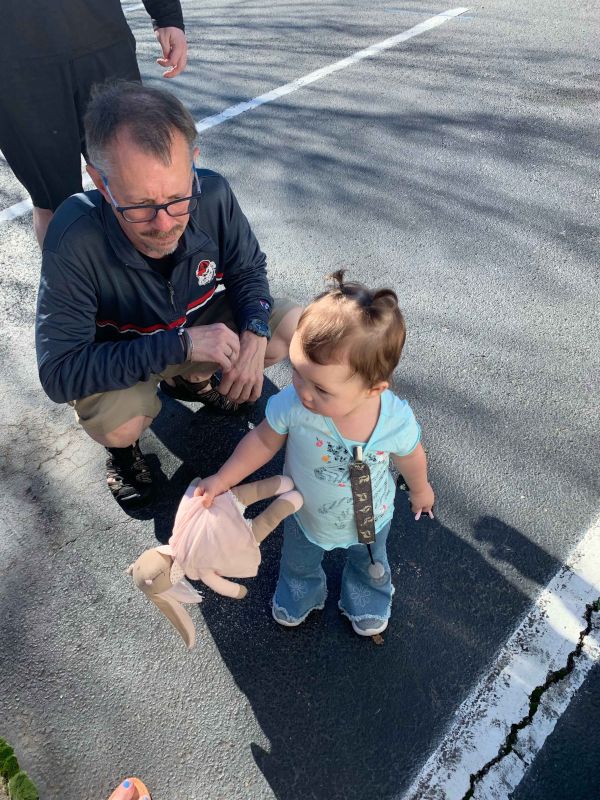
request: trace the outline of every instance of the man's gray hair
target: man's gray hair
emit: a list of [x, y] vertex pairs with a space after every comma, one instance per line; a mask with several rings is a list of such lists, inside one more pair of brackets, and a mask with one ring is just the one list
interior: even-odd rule
[[138, 83], [122, 81], [111, 81], [94, 87], [84, 120], [87, 155], [88, 162], [102, 173], [108, 176], [111, 167], [109, 149], [117, 133], [125, 129], [133, 142], [144, 152], [170, 166], [171, 160], [171, 150], [173, 131], [179, 131], [189, 144], [191, 161], [197, 134], [194, 121], [190, 113], [174, 95], [167, 91], [150, 88]]

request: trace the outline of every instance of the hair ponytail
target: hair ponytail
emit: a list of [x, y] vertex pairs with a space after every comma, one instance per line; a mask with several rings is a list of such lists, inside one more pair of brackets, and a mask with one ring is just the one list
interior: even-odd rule
[[399, 361], [406, 334], [404, 321], [395, 291], [389, 288], [373, 290], [358, 282], [344, 282], [346, 270], [342, 268], [326, 277], [330, 288], [318, 296], [303, 312], [298, 325], [298, 330], [304, 351], [308, 358], [319, 364], [333, 363], [342, 356], [347, 359], [353, 371], [361, 375], [369, 385], [388, 380]]

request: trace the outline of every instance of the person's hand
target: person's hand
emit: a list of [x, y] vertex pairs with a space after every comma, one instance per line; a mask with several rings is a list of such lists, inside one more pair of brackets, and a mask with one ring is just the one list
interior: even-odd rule
[[225, 492], [230, 488], [217, 473], [204, 479], [202, 479], [194, 491], [194, 497], [202, 496], [204, 505], [208, 509], [211, 505], [215, 497]]
[[163, 53], [163, 57], [157, 59], [157, 63], [166, 70], [162, 75], [166, 78], [172, 78], [178, 75], [185, 69], [187, 62], [187, 43], [184, 31], [176, 27], [165, 27], [156, 29], [155, 34]]
[[240, 342], [240, 350], [237, 362], [229, 369], [223, 371], [223, 375], [217, 391], [226, 396], [232, 401], [238, 403], [243, 403], [249, 400], [254, 402], [261, 396], [264, 377], [265, 354], [268, 342], [266, 337], [260, 337], [249, 331], [241, 333]]
[[422, 514], [425, 513], [433, 520], [434, 516], [432, 510], [435, 499], [433, 490], [430, 484], [428, 482], [425, 487], [419, 491], [415, 491], [409, 490], [409, 496], [412, 512], [415, 513], [415, 520], [419, 520]]
[[149, 800], [149, 796], [147, 795], [140, 796], [132, 778], [127, 778], [120, 784], [110, 796], [107, 800], [134, 800], [134, 798], [139, 798], [139, 800]]
[[223, 371], [230, 370], [237, 362], [240, 352], [240, 341], [236, 333], [221, 322], [209, 325], [200, 325], [185, 328], [191, 338], [193, 345], [193, 349], [191, 357], [191, 362], [204, 362], [217, 363]]

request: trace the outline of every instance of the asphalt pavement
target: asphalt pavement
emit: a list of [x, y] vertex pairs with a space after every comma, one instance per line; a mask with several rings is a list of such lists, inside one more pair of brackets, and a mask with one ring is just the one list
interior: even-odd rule
[[[241, 604], [207, 593], [196, 618], [199, 644], [191, 654], [125, 575], [126, 566], [148, 547], [168, 538], [179, 498], [192, 477], [212, 473], [262, 414], [267, 397], [290, 380], [287, 364], [269, 370], [263, 398], [249, 419], [217, 419], [202, 408], [163, 398], [163, 410], [141, 443], [163, 485], [154, 512], [130, 519], [112, 502], [103, 480], [103, 452], [78, 429], [68, 408], [54, 405], [39, 388], [33, 349], [33, 328], [40, 259], [28, 215], [0, 225], [0, 350], [5, 366], [0, 397], [4, 528], [0, 543], [0, 735], [10, 740], [45, 800], [103, 800], [121, 775], [139, 774], [153, 791], [153, 800], [398, 800], [451, 723], [455, 711], [577, 542], [598, 517], [598, 221], [599, 11], [593, 2], [491, 0], [437, 28], [204, 132], [199, 140], [203, 163], [227, 176], [266, 253], [272, 292], [303, 303], [322, 288], [324, 275], [344, 265], [356, 280], [396, 287], [408, 324], [408, 342], [396, 377], [398, 393], [409, 400], [422, 425], [437, 497], [437, 519], [415, 523], [400, 493], [389, 545], [397, 596], [383, 647], [357, 638], [336, 609], [342, 559], [336, 552], [326, 558], [330, 594], [325, 609], [296, 630], [282, 630], [270, 618], [269, 603], [277, 573], [280, 531], [265, 542], [261, 570]], [[443, 3], [330, 2], [189, 0], [184, 5], [191, 55], [187, 73], [168, 85], [200, 120], [344, 58], [452, 7]], [[598, 668], [594, 669], [518, 790], [514, 800], [598, 797]], [[130, 11], [143, 78], [151, 85], [165, 87], [153, 62], [158, 53], [144, 9]], [[26, 197], [5, 164], [0, 161], [0, 209]], [[260, 475], [281, 469], [278, 460]]]

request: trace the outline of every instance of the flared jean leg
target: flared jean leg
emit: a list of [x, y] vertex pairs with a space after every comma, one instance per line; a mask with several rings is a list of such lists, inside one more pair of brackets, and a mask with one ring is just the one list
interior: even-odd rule
[[391, 605], [394, 588], [391, 581], [391, 574], [386, 551], [386, 543], [390, 528], [390, 522], [376, 536], [376, 541], [371, 546], [374, 561], [382, 564], [384, 571], [382, 578], [375, 578], [369, 573], [370, 559], [367, 546], [363, 544], [354, 545], [347, 549], [347, 560], [343, 571], [341, 592], [338, 607], [350, 619], [356, 621], [373, 618], [387, 621], [391, 612]]
[[278, 581], [272, 602], [274, 610], [291, 624], [303, 621], [310, 612], [324, 607], [327, 594], [326, 577], [321, 565], [324, 553], [323, 549], [308, 540], [293, 517], [287, 517], [284, 522], [284, 539]]

